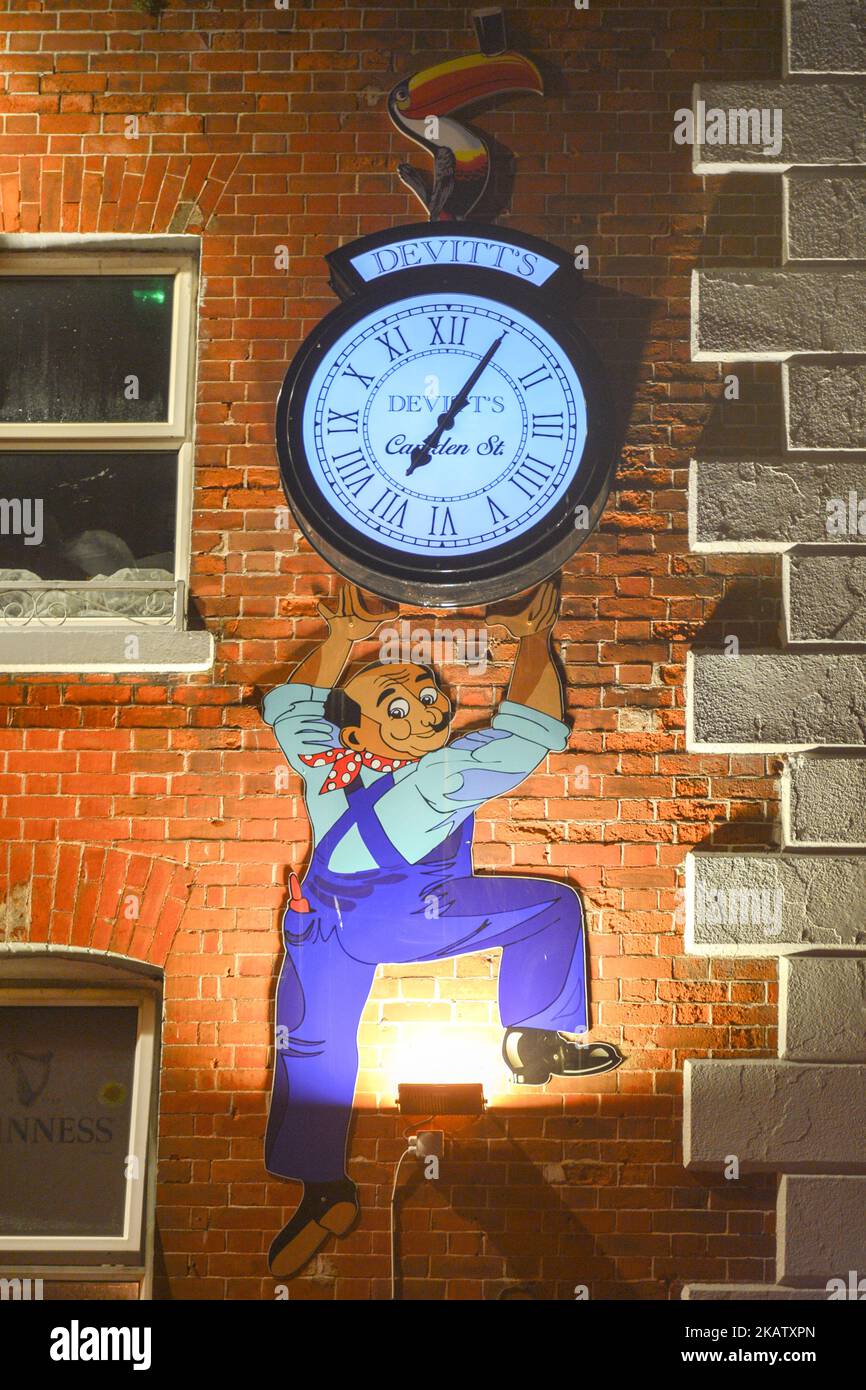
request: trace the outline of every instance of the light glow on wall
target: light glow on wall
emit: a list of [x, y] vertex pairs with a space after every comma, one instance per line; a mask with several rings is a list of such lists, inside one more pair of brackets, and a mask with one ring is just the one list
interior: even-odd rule
[[387, 1052], [383, 1065], [383, 1072], [388, 1081], [381, 1096], [385, 1104], [391, 1103], [396, 1096], [398, 1083], [458, 1083], [481, 1082], [488, 1104], [515, 1091], [500, 1050], [501, 1040], [488, 1029], [463, 1029], [453, 1024], [446, 1029], [440, 1024], [406, 1023], [401, 1026], [399, 1043]]

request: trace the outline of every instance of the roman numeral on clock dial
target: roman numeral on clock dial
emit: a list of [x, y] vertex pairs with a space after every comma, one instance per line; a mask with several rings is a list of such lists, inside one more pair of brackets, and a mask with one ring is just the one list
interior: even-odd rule
[[382, 520], [398, 529], [402, 529], [404, 525], [408, 499], [401, 499], [390, 489], [386, 489], [370, 509], [371, 514], [379, 516]]
[[539, 414], [533, 413], [532, 420], [532, 437], [552, 438], [561, 441], [563, 437], [563, 412], [556, 413], [545, 413]]
[[524, 460], [514, 473], [509, 480], [530, 498], [534, 497], [549, 479], [553, 471], [553, 466], [528, 454]]
[[375, 336], [377, 341], [387, 348], [389, 355], [389, 361], [399, 358], [410, 351], [409, 345], [398, 326], [390, 330], [386, 330], [383, 334]]
[[541, 365], [532, 371], [518, 378], [525, 391], [540, 384], [544, 381], [552, 379], [550, 371], [545, 366]]
[[[454, 315], [442, 316], [428, 316], [432, 332], [430, 346], [442, 344], [463, 346], [468, 320], [464, 315]], [[444, 318], [445, 327], [441, 327]]]
[[359, 411], [357, 410], [345, 413], [339, 412], [330, 407], [328, 411], [327, 430], [328, 435], [350, 432], [358, 433], [359, 425]]
[[433, 505], [431, 509], [432, 513], [428, 535], [433, 536], [456, 536], [456, 530], [450, 508]]
[[334, 456], [333, 465], [339, 477], [347, 489], [357, 498], [360, 492], [372, 478], [373, 473], [363, 453], [359, 448], [339, 455]]
[[365, 389], [368, 389], [374, 379], [373, 375], [367, 376], [357, 371], [353, 365], [349, 365], [344, 370], [342, 375], [350, 377], [359, 381]]

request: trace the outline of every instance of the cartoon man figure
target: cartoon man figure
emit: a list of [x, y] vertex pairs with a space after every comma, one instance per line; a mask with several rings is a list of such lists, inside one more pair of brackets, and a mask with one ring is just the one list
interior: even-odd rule
[[346, 1146], [358, 1066], [357, 1030], [379, 963], [425, 962], [502, 946], [498, 986], [504, 1057], [518, 1082], [541, 1085], [555, 1075], [585, 1076], [611, 1070], [624, 1060], [613, 1044], [576, 1041], [588, 1028], [585, 953], [580, 899], [567, 884], [544, 879], [474, 874], [471, 853], [475, 811], [486, 801], [512, 792], [548, 755], [567, 746], [561, 687], [549, 644], [558, 606], [554, 586], [545, 582], [510, 612], [490, 612], [486, 621], [503, 627], [520, 642], [508, 693], [488, 727], [449, 739], [451, 706], [431, 668], [415, 664], [375, 663], [337, 687], [356, 640], [368, 638], [396, 612], [374, 613], [354, 585], [343, 588], [333, 608], [319, 604], [329, 635], [293, 672], [292, 681], [268, 693], [262, 710], [292, 768], [303, 777], [315, 846], [302, 885], [291, 875], [291, 899], [284, 917], [285, 956], [276, 999], [277, 1051], [266, 1143], [267, 1171], [305, 1184], [300, 1206], [269, 1248], [270, 1271], [281, 1279], [296, 1273], [330, 1237], [346, 1235], [359, 1213], [356, 1188], [345, 1172]]

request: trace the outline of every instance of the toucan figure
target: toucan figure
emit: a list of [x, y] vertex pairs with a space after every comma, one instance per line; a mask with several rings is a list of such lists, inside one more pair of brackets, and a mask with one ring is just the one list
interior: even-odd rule
[[423, 173], [406, 162], [398, 165], [397, 174], [427, 209], [430, 221], [466, 219], [482, 197], [490, 180], [491, 162], [490, 147], [483, 136], [451, 118], [453, 114], [478, 105], [493, 97], [526, 92], [543, 93], [543, 82], [537, 67], [526, 56], [505, 49], [504, 24], [501, 10], [490, 9], [473, 14], [481, 52], [437, 64], [400, 81], [388, 95], [388, 109], [392, 122], [405, 136], [429, 152], [434, 160], [432, 187]]

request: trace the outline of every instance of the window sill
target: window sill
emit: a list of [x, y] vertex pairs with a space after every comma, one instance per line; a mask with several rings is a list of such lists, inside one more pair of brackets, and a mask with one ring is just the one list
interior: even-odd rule
[[[174, 628], [131, 626], [61, 628], [25, 628], [0, 630], [0, 672], [7, 674], [30, 673], [83, 673], [116, 674], [191, 672], [208, 671], [213, 665], [214, 643], [211, 633], [199, 631], [179, 631]], [[137, 641], [131, 649], [131, 638]]]

